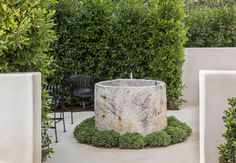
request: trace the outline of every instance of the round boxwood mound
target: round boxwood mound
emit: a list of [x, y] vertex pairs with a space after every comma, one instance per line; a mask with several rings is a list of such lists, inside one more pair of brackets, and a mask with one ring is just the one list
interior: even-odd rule
[[145, 147], [145, 141], [144, 137], [140, 134], [135, 132], [133, 133], [126, 133], [120, 136], [119, 141], [119, 147], [123, 149], [139, 149]]
[[171, 144], [172, 140], [171, 141], [171, 136], [166, 133], [168, 132], [164, 131], [159, 131], [161, 132], [155, 132], [150, 134], [145, 137], [146, 145], [152, 147], [165, 147]]
[[81, 143], [86, 144], [90, 144], [97, 147], [103, 147], [107, 148], [118, 147], [122, 149], [140, 149], [146, 147], [165, 147], [174, 144], [180, 143], [184, 141], [187, 137], [191, 135], [192, 129], [185, 123], [180, 121], [173, 116], [168, 117], [168, 126], [162, 131], [156, 132], [149, 134], [145, 137], [138, 133], [126, 133], [122, 135], [113, 130], [105, 131], [98, 131], [95, 126], [95, 118], [93, 117], [89, 118], [85, 120], [75, 127], [74, 131], [74, 135], [77, 140]]

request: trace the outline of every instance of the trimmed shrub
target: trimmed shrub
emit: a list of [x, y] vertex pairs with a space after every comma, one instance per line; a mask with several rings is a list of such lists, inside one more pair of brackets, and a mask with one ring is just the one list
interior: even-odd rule
[[76, 139], [81, 143], [90, 144], [92, 143], [92, 139], [91, 138], [95, 135], [97, 131], [95, 127], [95, 118], [93, 117], [91, 118], [89, 118], [85, 120], [79, 125], [75, 127], [74, 132], [75, 133], [73, 133]]
[[105, 79], [113, 79], [119, 77], [127, 78], [132, 71], [136, 79], [137, 78], [151, 77], [150, 78], [164, 81], [167, 85], [167, 96], [169, 109], [177, 109], [182, 103], [182, 93], [183, 85], [181, 80], [182, 68], [184, 60], [183, 46], [185, 42], [186, 29], [184, 23], [185, 14], [184, 11], [184, 5], [182, 0], [163, 0], [146, 2], [138, 0], [121, 0], [114, 2], [111, 0], [83, 0], [79, 1], [67, 0], [59, 3], [57, 15], [57, 31], [59, 39], [55, 47], [55, 54], [59, 68], [57, 77], [61, 80], [62, 74], [79, 73], [95, 74]]
[[119, 141], [119, 147], [123, 149], [139, 149], [144, 147], [145, 146], [145, 142], [144, 138], [141, 134], [137, 133], [126, 133], [122, 135], [121, 134]]
[[111, 148], [112, 147], [118, 147], [119, 143], [120, 134], [114, 131], [115, 130], [112, 130], [108, 131], [103, 131], [94, 133], [97, 134], [93, 136], [91, 142], [94, 146], [101, 147]]
[[[42, 83], [44, 84], [47, 77], [51, 75], [54, 71], [52, 67], [53, 59], [49, 54], [51, 51], [51, 43], [56, 39], [54, 31], [54, 23], [53, 19], [55, 11], [53, 8], [57, 1], [55, 0], [38, 0], [16, 1], [12, 1], [0, 0], [0, 73], [11, 72], [42, 72]], [[45, 90], [43, 90], [42, 107], [42, 161], [45, 161], [51, 155], [53, 151], [50, 146], [51, 142], [50, 138], [47, 133], [48, 128], [50, 125], [50, 119], [48, 115], [50, 107], [50, 102], [48, 94]]]
[[225, 123], [226, 130], [223, 135], [224, 139], [225, 137], [226, 142], [218, 147], [219, 149], [219, 162], [222, 163], [235, 163], [236, 161], [236, 98], [230, 98], [229, 100], [228, 98], [229, 104], [229, 108], [226, 110], [225, 110], [223, 119]]
[[76, 126], [73, 133], [76, 139], [81, 143], [87, 144], [91, 144], [98, 147], [107, 147], [105, 148], [117, 147], [119, 143], [119, 139], [120, 135], [116, 132], [112, 130], [110, 131], [98, 131], [95, 127], [95, 120], [94, 116], [83, 121], [80, 125]]
[[187, 136], [187, 132], [183, 129], [181, 128], [168, 126], [165, 130], [167, 133], [171, 138], [171, 144], [176, 144], [182, 142], [186, 139]]
[[146, 145], [152, 147], [165, 147], [171, 144], [171, 137], [164, 131], [160, 131], [162, 132], [155, 132], [150, 134], [145, 137]]
[[191, 10], [187, 19], [187, 25], [189, 29], [187, 33], [188, 40], [186, 43], [186, 47], [232, 47], [236, 46], [236, 8], [234, 7], [220, 6], [222, 7], [207, 7], [196, 9]]
[[192, 129], [185, 123], [180, 121], [176, 118], [174, 116], [170, 116], [169, 118], [168, 116], [168, 126], [181, 128], [185, 130], [188, 136], [192, 133]]
[[156, 132], [150, 134], [145, 137], [138, 133], [126, 133], [122, 135], [112, 130], [108, 131], [100, 131], [96, 129], [95, 124], [95, 119], [96, 118], [92, 117], [81, 122], [80, 124], [75, 127], [74, 131], [74, 135], [77, 140], [81, 143], [88, 144], [99, 147], [103, 147], [107, 148], [118, 147], [124, 149], [138, 149], [146, 147], [144, 146], [151, 147], [165, 147], [169, 145], [179, 143], [185, 140], [190, 134], [186, 132], [190, 130], [185, 128], [186, 126], [189, 128], [185, 123], [181, 122], [174, 117], [169, 117], [168, 120], [168, 126], [164, 131]]

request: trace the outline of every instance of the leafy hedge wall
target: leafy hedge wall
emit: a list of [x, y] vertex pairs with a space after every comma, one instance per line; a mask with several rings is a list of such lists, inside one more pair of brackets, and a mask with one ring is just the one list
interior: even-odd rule
[[234, 0], [185, 0], [186, 9], [188, 10], [197, 9], [195, 8], [210, 7], [214, 7], [225, 6], [229, 6], [236, 5], [236, 1]]
[[[51, 75], [53, 71], [50, 67], [53, 61], [52, 57], [47, 54], [50, 50], [50, 45], [55, 39], [55, 35], [53, 29], [54, 24], [53, 21], [53, 16], [55, 11], [50, 8], [56, 3], [56, 0], [32, 0], [22, 1], [0, 0], [0, 73], [9, 72], [31, 72], [38, 71], [42, 73], [43, 81], [47, 77]], [[49, 108], [49, 98], [47, 92], [43, 91], [43, 95], [42, 130], [42, 161], [49, 157], [52, 152], [52, 148], [50, 147], [51, 141], [47, 133], [47, 130], [50, 123], [49, 122], [48, 112]]]
[[57, 31], [59, 40], [55, 47], [55, 54], [59, 68], [57, 77], [59, 81], [64, 74], [77, 73], [82, 73], [95, 74], [106, 79], [111, 79], [119, 77], [128, 77], [132, 71], [136, 78], [140, 78], [149, 77], [155, 79], [162, 80], [167, 83], [168, 108], [178, 108], [182, 103], [182, 90], [183, 86], [181, 81], [182, 67], [184, 61], [183, 56], [183, 45], [185, 42], [186, 29], [183, 22], [185, 17], [183, 0], [159, 0], [161, 1], [151, 0], [145, 3], [139, 0], [122, 0], [114, 2], [111, 0], [82, 0], [78, 1], [68, 0], [63, 1], [65, 2], [59, 3], [57, 13]]
[[187, 35], [188, 39], [187, 44], [186, 42], [186, 47], [235, 47], [236, 45], [236, 7], [232, 7], [223, 6], [219, 7], [205, 7], [191, 10], [189, 13], [189, 16], [186, 21], [187, 21], [187, 25], [189, 28]]
[[225, 143], [220, 145], [219, 148], [219, 155], [220, 153], [219, 159], [219, 163], [235, 163], [236, 161], [236, 98], [231, 98], [227, 101], [229, 101], [229, 108], [224, 112], [225, 114], [223, 118], [223, 120], [225, 123], [226, 130], [223, 135], [226, 141]]

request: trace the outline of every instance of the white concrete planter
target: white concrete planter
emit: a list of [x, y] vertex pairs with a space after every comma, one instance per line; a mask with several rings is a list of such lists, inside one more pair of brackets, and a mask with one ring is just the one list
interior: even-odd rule
[[218, 163], [219, 151], [217, 148], [220, 144], [224, 142], [224, 138], [221, 136], [226, 129], [224, 125], [222, 117], [223, 117], [224, 110], [228, 108], [228, 103], [227, 99], [231, 97], [236, 97], [236, 71], [219, 71], [213, 70], [215, 71], [200, 71], [200, 130], [200, 154], [201, 158], [200, 163]]
[[0, 163], [41, 163], [41, 73], [10, 73], [8, 74], [0, 74], [0, 136]]
[[183, 94], [184, 94], [184, 99], [188, 102], [185, 104], [190, 105], [199, 105], [199, 71], [202, 70], [236, 70], [236, 48], [186, 48], [185, 51], [185, 62], [183, 68], [183, 75], [182, 79], [185, 86]]

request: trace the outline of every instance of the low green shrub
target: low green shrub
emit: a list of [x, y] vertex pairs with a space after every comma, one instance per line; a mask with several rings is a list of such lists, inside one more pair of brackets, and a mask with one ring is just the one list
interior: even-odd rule
[[186, 139], [187, 135], [187, 133], [184, 129], [176, 127], [168, 126], [165, 130], [167, 133], [171, 138], [171, 144], [176, 144], [182, 142]]
[[174, 116], [170, 116], [169, 118], [168, 116], [168, 126], [181, 128], [185, 130], [188, 136], [192, 133], [192, 129], [185, 123], [180, 121], [176, 118]]
[[139, 149], [144, 147], [145, 146], [145, 142], [144, 138], [141, 134], [137, 133], [126, 133], [122, 135], [121, 136], [119, 140], [119, 147], [123, 149]]
[[229, 107], [226, 111], [225, 109], [225, 114], [223, 118], [223, 119], [225, 123], [226, 131], [224, 132], [223, 137], [225, 138], [226, 142], [218, 147], [219, 149], [219, 162], [222, 163], [235, 163], [236, 161], [236, 98], [231, 98], [227, 101], [229, 101]]
[[146, 146], [153, 147], [165, 147], [171, 144], [171, 137], [166, 133], [168, 132], [162, 131], [160, 132], [155, 132], [150, 134], [145, 137], [146, 145]]
[[146, 147], [144, 146], [151, 147], [165, 147], [170, 145], [173, 144], [179, 143], [183, 141], [190, 135], [192, 131], [190, 127], [186, 124], [180, 121], [174, 117], [172, 116], [173, 117], [168, 117], [168, 125], [166, 129], [162, 131], [149, 134], [145, 137], [138, 133], [126, 133], [122, 135], [121, 135], [113, 130], [105, 131], [100, 131], [96, 129], [95, 124], [95, 118], [93, 117], [87, 119], [83, 121], [78, 125], [75, 128], [73, 133], [75, 138], [81, 143], [86, 144], [90, 144], [97, 147], [103, 147], [107, 148], [118, 147], [124, 149], [138, 149]]
[[96, 132], [94, 136], [92, 137], [91, 144], [95, 145], [93, 146], [102, 147], [110, 148], [113, 147], [118, 147], [119, 143], [120, 134], [114, 131], [115, 130], [112, 130], [108, 131], [104, 131]]
[[93, 117], [91, 118], [89, 118], [85, 120], [79, 125], [75, 127], [74, 132], [75, 133], [73, 133], [76, 139], [81, 143], [90, 144], [92, 143], [92, 139], [91, 138], [95, 135], [97, 131], [95, 127], [95, 118]]

